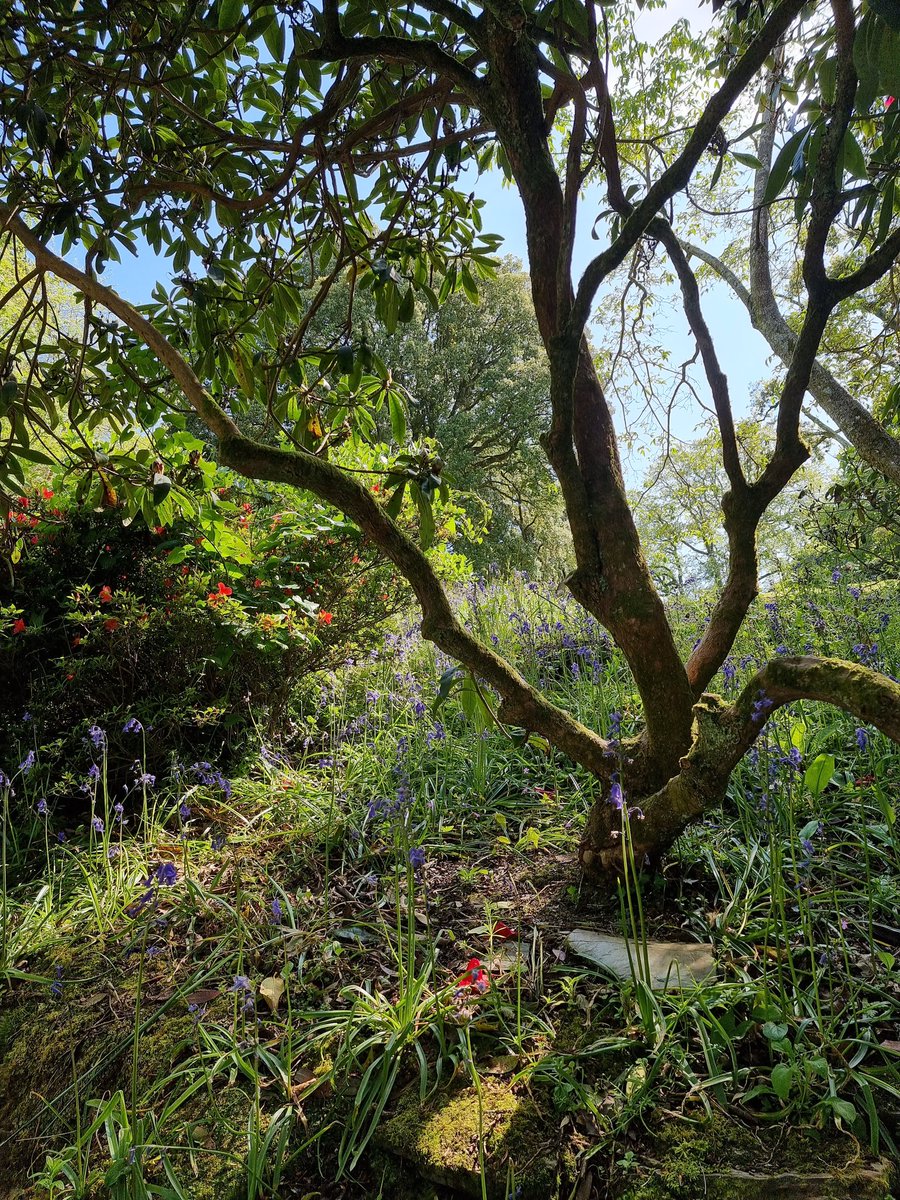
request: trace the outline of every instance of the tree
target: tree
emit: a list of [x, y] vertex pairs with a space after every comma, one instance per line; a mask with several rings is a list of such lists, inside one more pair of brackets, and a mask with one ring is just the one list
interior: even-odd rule
[[[532, 569], [538, 561], [552, 563], [558, 551], [554, 543], [557, 524], [562, 515], [557, 488], [538, 437], [549, 416], [549, 372], [530, 297], [528, 279], [516, 259], [502, 261], [495, 277], [480, 282], [477, 305], [461, 292], [453, 293], [435, 310], [426, 300], [418, 304], [414, 319], [388, 333], [368, 292], [356, 296], [353, 312], [354, 327], [365, 331], [371, 349], [390, 365], [393, 377], [405, 392], [409, 434], [416, 443], [431, 439], [452, 471], [454, 493], [463, 492], [477, 538], [467, 538], [463, 529], [454, 541], [479, 570], [491, 565]], [[347, 285], [333, 289], [317, 323], [316, 335], [333, 341], [347, 316]], [[383, 416], [378, 425], [384, 440], [391, 441], [390, 422]]]
[[[48, 412], [62, 392], [70, 421], [81, 430], [95, 420], [176, 428], [185, 401], [217, 437], [220, 462], [243, 474], [308, 489], [349, 516], [409, 581], [423, 612], [422, 632], [498, 694], [500, 720], [539, 734], [603, 780], [619, 769], [625, 794], [645, 812], [635, 839], [637, 855], [655, 859], [688, 823], [722, 798], [730, 773], [776, 707], [802, 697], [839, 705], [900, 742], [900, 686], [868, 669], [839, 661], [786, 657], [762, 667], [731, 704], [706, 693], [757, 594], [756, 528], [809, 454], [800, 432], [801, 406], [829, 317], [843, 302], [878, 282], [900, 254], [900, 227], [894, 215], [899, 106], [884, 108], [881, 97], [894, 91], [899, 34], [890, 4], [859, 12], [850, 0], [784, 0], [726, 11], [715, 67], [695, 72], [697, 103], [687, 127], [665, 118], [638, 155], [617, 140], [616, 115], [635, 80], [611, 97], [607, 26], [594, 3], [427, 0], [407, 7], [337, 0], [245, 8], [241, 2], [84, 5], [76, 22], [59, 0], [33, 9], [13, 3], [0, 45], [4, 86], [2, 223], [7, 235], [33, 256], [35, 271], [64, 278], [85, 296], [85, 338], [46, 360], [33, 336], [6, 348], [20, 372], [6, 384], [6, 454], [27, 452], [30, 427], [53, 431]], [[494, 163], [515, 182], [525, 210], [532, 298], [549, 365], [551, 416], [541, 439], [564, 498], [576, 565], [567, 582], [572, 595], [611, 632], [629, 664], [643, 708], [644, 732], [623, 749], [552, 704], [460, 623], [424, 549], [432, 537], [431, 497], [445, 488], [439, 460], [408, 447], [403, 403], [387, 368], [348, 323], [338, 345], [312, 346], [305, 340], [316, 312], [338, 278], [370, 291], [388, 329], [414, 316], [417, 292], [436, 308], [457, 288], [474, 301], [495, 247], [462, 175]], [[684, 663], [649, 571], [626, 494], [615, 429], [584, 331], [599, 288], [645, 238], [660, 244], [674, 265], [716, 413], [728, 490], [722, 500], [729, 555], [728, 574], [704, 635]], [[747, 475], [738, 450], [727, 383], [703, 315], [697, 281], [677, 235], [678, 204], [708, 149], [726, 155], [720, 124], [772, 68], [791, 76], [805, 94], [805, 127], [779, 154], [759, 213], [791, 187], [806, 299], [774, 417], [773, 449], [763, 467]], [[141, 312], [98, 279], [103, 263], [140, 238], [172, 256], [177, 285]], [[323, 453], [335, 428], [363, 437], [387, 404], [399, 452], [385, 468], [377, 491]], [[582, 865], [594, 877], [620, 869], [619, 812], [603, 799], [592, 810], [580, 851]], [[576, 281], [571, 268], [582, 187], [602, 175], [611, 212], [593, 228], [603, 245]], [[853, 263], [828, 273], [825, 249], [838, 224], [856, 220], [860, 249]], [[263, 403], [282, 436], [277, 447], [248, 437], [240, 422], [246, 398]], [[404, 494], [413, 495], [421, 518], [421, 547], [393, 522]], [[861, 155], [867, 182], [845, 184], [848, 162], [856, 176]], [[316, 295], [302, 312], [297, 289], [314, 283]], [[125, 454], [116, 464], [124, 480], [133, 468]], [[132, 503], [147, 478], [128, 483]]]

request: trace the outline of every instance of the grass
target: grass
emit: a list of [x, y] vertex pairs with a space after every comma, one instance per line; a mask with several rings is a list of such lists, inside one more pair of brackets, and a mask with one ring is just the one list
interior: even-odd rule
[[[601, 1196], [642, 1188], [664, 1121], [677, 1116], [687, 1131], [727, 1128], [761, 1150], [790, 1131], [807, 1155], [846, 1164], [861, 1153], [895, 1153], [900, 1095], [900, 845], [895, 806], [900, 770], [895, 747], [842, 714], [810, 704], [782, 710], [734, 776], [724, 808], [683, 836], [659, 877], [631, 875], [619, 896], [588, 895], [574, 869], [574, 846], [598, 785], [557, 753], [511, 739], [457, 687], [435, 706], [449, 664], [409, 629], [398, 629], [374, 655], [340, 673], [308, 680], [283, 745], [265, 746], [234, 781], [185, 774], [158, 789], [137, 781], [120, 813], [107, 789], [102, 739], [77, 823], [62, 812], [40, 813], [41, 749], [23, 739], [22, 766], [3, 790], [3, 990], [0, 1031], [0, 1174], [30, 1197], [275, 1197], [288, 1188], [345, 1196], [403, 1195], [392, 1155], [404, 1111], [454, 1129], [478, 1195], [526, 1195], [539, 1174], [533, 1150], [551, 1130], [557, 1194], [567, 1196], [588, 1176]], [[640, 713], [629, 674], [602, 631], [567, 598], [520, 577], [504, 584], [472, 585], [463, 599], [469, 622], [516, 661], [525, 675], [602, 732], [634, 730]], [[821, 587], [814, 602], [786, 591], [758, 608], [716, 686], [727, 695], [761, 661], [784, 649], [846, 655], [896, 673], [900, 604], [881, 590], [855, 596], [842, 580]], [[714, 942], [717, 978], [679, 992], [653, 993], [640, 978], [641, 945], [648, 936]], [[635, 978], [617, 983], [569, 956], [561, 932], [579, 923], [628, 934], [635, 949]], [[701, 604], [682, 605], [677, 629], [689, 647], [706, 617]], [[471, 1130], [440, 1118], [456, 1095], [476, 1114]], [[718, 1138], [716, 1154], [738, 1158], [735, 1139]], [[422, 1148], [409, 1151], [422, 1170], [437, 1170]]]

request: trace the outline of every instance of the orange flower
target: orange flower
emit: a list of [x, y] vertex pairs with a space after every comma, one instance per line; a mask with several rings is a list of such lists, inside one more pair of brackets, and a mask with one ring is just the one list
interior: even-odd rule
[[54, 494], [52, 489], [43, 488], [42, 491], [43, 498], [46, 500], [53, 498]]
[[104, 621], [104, 627], [107, 631], [112, 632], [119, 628], [120, 624], [119, 620], [115, 618], [110, 618]]
[[112, 590], [109, 585], [104, 585], [100, 588], [99, 595], [99, 599], [101, 603], [107, 603], [112, 601], [113, 595]]
[[14, 635], [19, 634], [24, 632], [26, 628], [26, 623], [23, 618], [19, 618], [14, 621], [12, 631]]
[[326, 625], [331, 625], [333, 618], [333, 613], [325, 611], [320, 611], [318, 614], [318, 618], [319, 622]]
[[218, 594], [225, 596], [231, 596], [234, 590], [222, 582], [219, 582], [217, 586]]

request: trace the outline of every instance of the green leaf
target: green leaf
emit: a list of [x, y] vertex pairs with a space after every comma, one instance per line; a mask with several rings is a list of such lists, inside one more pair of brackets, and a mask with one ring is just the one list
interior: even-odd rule
[[396, 488], [385, 506], [385, 512], [391, 519], [396, 520], [400, 513], [407, 483], [403, 482]]
[[806, 770], [804, 777], [805, 786], [815, 796], [819, 796], [831, 780], [835, 770], [835, 760], [833, 756], [828, 754], [820, 754], [813, 761]]
[[172, 487], [172, 480], [164, 474], [160, 473], [155, 473], [153, 477], [152, 493], [154, 506], [158, 507], [167, 498]]
[[788, 1030], [787, 1024], [768, 1021], [762, 1026], [762, 1035], [769, 1041], [776, 1042], [783, 1041], [786, 1037]]
[[412, 484], [412, 492], [419, 512], [420, 534], [420, 543], [423, 550], [427, 550], [433, 543], [435, 528], [434, 516], [431, 501], [417, 484]]
[[778, 1064], [772, 1069], [771, 1076], [771, 1082], [773, 1090], [782, 1102], [786, 1102], [790, 1092], [793, 1080], [793, 1070], [791, 1066], [787, 1064]]
[[738, 162], [755, 170], [762, 169], [762, 162], [754, 155], [749, 153], [734, 151], [730, 151], [732, 157]]
[[388, 398], [391, 428], [395, 443], [400, 447], [405, 445], [407, 437], [407, 427], [405, 411], [400, 398], [395, 391], [391, 391]]
[[231, 29], [237, 24], [241, 17], [244, 5], [242, 0], [220, 0], [218, 18], [218, 27], [221, 29]]
[[869, 0], [869, 8], [893, 30], [900, 31], [900, 0]]
[[770, 204], [780, 195], [788, 179], [796, 154], [811, 131], [808, 126], [791, 136], [778, 153], [770, 173], [763, 200], [763, 204]]
[[845, 168], [854, 179], [864, 180], [868, 178], [865, 156], [859, 144], [852, 131], [848, 127], [843, 140], [844, 164]]
[[407, 324], [413, 319], [415, 312], [415, 295], [411, 286], [407, 290], [400, 304], [398, 314], [398, 318], [401, 323]]
[[855, 1107], [851, 1102], [834, 1097], [829, 1097], [828, 1102], [836, 1116], [849, 1124], [855, 1121], [857, 1115], [857, 1111]]

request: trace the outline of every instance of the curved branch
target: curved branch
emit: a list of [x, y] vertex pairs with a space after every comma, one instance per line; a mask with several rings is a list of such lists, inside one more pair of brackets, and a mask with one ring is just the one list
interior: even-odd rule
[[2, 224], [32, 253], [37, 270], [66, 280], [92, 301], [108, 309], [146, 344], [171, 374], [202, 421], [219, 439], [221, 463], [249, 477], [284, 483], [310, 491], [351, 518], [412, 585], [423, 613], [422, 634], [494, 687], [501, 696], [500, 719], [540, 733], [553, 745], [596, 775], [608, 775], [613, 765], [608, 742], [547, 700], [496, 653], [473, 636], [457, 621], [441, 582], [424, 552], [394, 524], [366, 487], [330, 463], [311, 454], [284, 450], [257, 443], [244, 435], [231, 417], [216, 403], [190, 365], [161, 332], [133, 306], [112, 290], [48, 250], [33, 233], [6, 205], [0, 204]]

